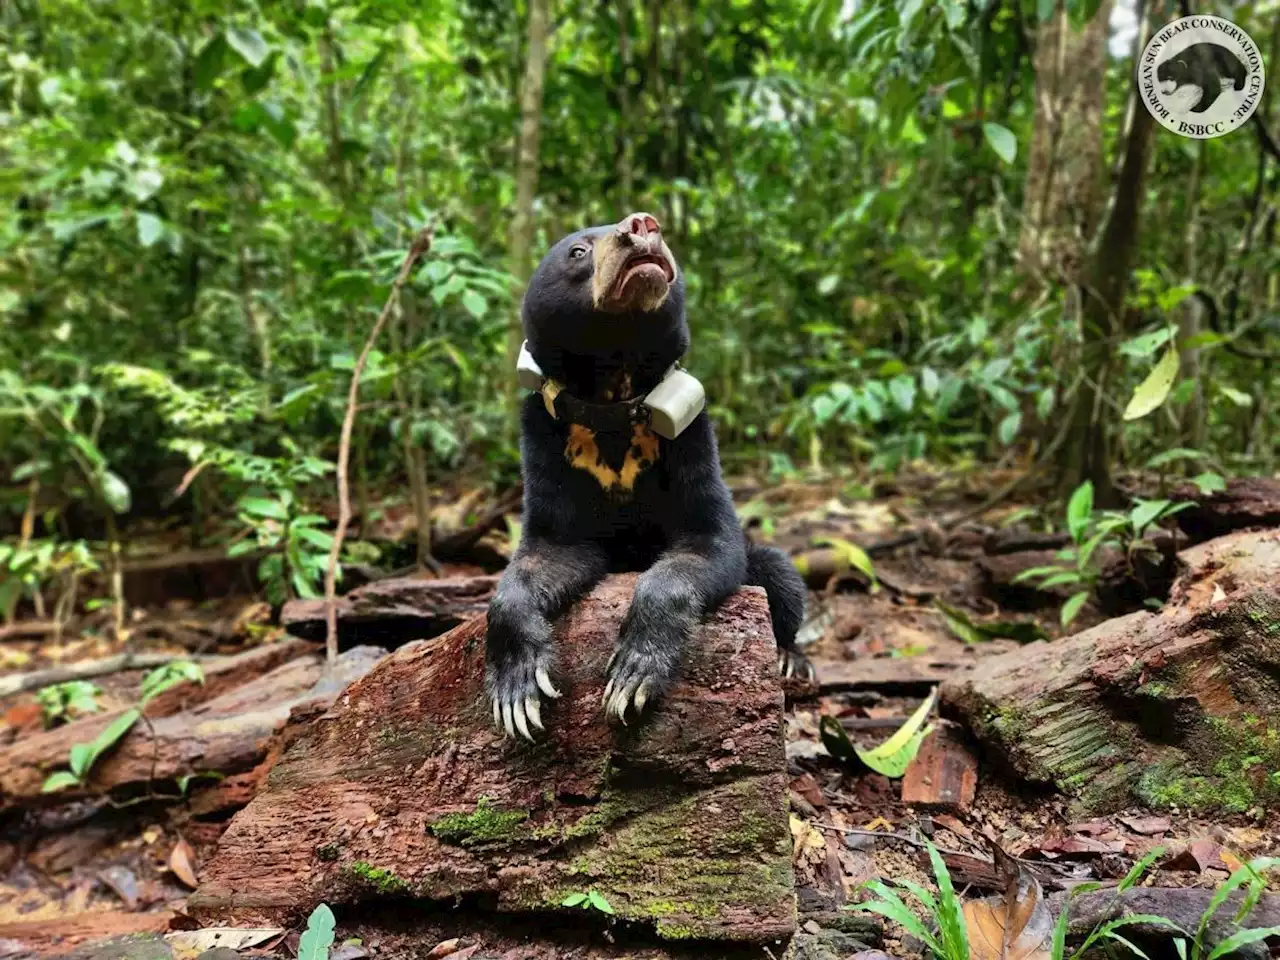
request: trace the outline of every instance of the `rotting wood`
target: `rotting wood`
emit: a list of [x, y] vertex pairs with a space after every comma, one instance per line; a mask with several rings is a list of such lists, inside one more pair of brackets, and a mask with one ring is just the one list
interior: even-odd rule
[[[0, 810], [39, 803], [56, 803], [108, 791], [153, 788], [186, 774], [205, 773], [235, 774], [252, 768], [264, 758], [274, 738], [284, 726], [292, 709], [319, 697], [331, 701], [344, 684], [338, 682], [344, 675], [348, 681], [364, 674], [384, 652], [373, 648], [355, 648], [342, 656], [334, 678], [322, 677], [321, 662], [314, 654], [295, 658], [259, 677], [184, 711], [135, 725], [92, 769], [86, 788], [69, 788], [54, 794], [42, 794], [42, 784], [51, 773], [66, 766], [71, 744], [90, 741], [119, 714], [90, 717], [37, 735], [26, 737], [0, 751]], [[180, 692], [176, 687], [165, 696]]]
[[975, 799], [978, 780], [978, 764], [959, 732], [950, 725], [941, 725], [926, 737], [916, 755], [908, 766], [903, 779], [902, 800], [909, 805], [939, 808], [963, 814]]
[[609, 725], [599, 705], [608, 661], [634, 588], [636, 575], [611, 576], [557, 623], [559, 698], [543, 710], [548, 731], [536, 746], [502, 739], [483, 695], [484, 617], [475, 619], [434, 640], [402, 647], [318, 718], [281, 738], [288, 743], [257, 797], [233, 818], [187, 907], [204, 922], [255, 922], [304, 916], [320, 900], [337, 905], [401, 892], [435, 901], [481, 893], [502, 912], [554, 913], [567, 892], [595, 887], [623, 918], [651, 925], [660, 936], [761, 942], [791, 935], [794, 922], [781, 695], [766, 597], [761, 589], [748, 586], [726, 600], [696, 632], [681, 680], [645, 721], [625, 729]]

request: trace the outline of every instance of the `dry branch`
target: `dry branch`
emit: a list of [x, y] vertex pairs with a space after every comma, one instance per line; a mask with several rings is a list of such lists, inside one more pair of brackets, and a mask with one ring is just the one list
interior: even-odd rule
[[430, 249], [435, 224], [430, 224], [417, 234], [404, 258], [391, 290], [356, 362], [352, 371], [347, 403], [340, 436], [337, 468], [339, 516], [327, 564], [325, 576], [325, 599], [327, 611], [326, 661], [330, 666], [337, 660], [338, 642], [336, 607], [336, 573], [342, 545], [351, 516], [351, 510], [348, 471], [352, 436], [358, 401], [359, 386], [368, 357], [398, 298], [399, 294], [417, 261]]

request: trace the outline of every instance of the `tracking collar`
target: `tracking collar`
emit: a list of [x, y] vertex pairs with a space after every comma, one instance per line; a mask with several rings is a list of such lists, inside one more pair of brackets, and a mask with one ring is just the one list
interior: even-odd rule
[[647, 426], [664, 439], [673, 440], [681, 434], [705, 407], [705, 392], [700, 382], [681, 368], [678, 362], [672, 364], [656, 387], [646, 395], [629, 401], [598, 404], [584, 401], [569, 394], [559, 382], [545, 376], [530, 352], [526, 340], [522, 345], [517, 365], [518, 381], [523, 388], [541, 394], [548, 413], [554, 418], [600, 430], [621, 429], [637, 424]]

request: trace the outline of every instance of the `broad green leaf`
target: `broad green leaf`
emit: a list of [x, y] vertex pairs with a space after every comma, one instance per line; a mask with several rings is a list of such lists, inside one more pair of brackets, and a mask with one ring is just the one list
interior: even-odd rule
[[1253, 398], [1247, 393], [1224, 384], [1218, 384], [1218, 390], [1229, 400], [1235, 405], [1243, 408], [1252, 406], [1253, 402]]
[[926, 397], [932, 399], [938, 395], [940, 384], [940, 379], [937, 373], [930, 367], [925, 366], [921, 371], [920, 375], [921, 387]]
[[1226, 490], [1227, 486], [1225, 479], [1219, 474], [1211, 472], [1206, 472], [1193, 477], [1191, 481], [1199, 490], [1202, 495], [1209, 496]]
[[817, 285], [817, 290], [820, 295], [826, 296], [832, 293], [835, 289], [839, 281], [838, 275], [834, 274], [827, 274], [820, 279]]
[[1037, 0], [1037, 15], [1040, 22], [1044, 23], [1053, 17], [1054, 13], [1057, 8], [1057, 4], [1056, 0]]
[[1017, 152], [1017, 141], [1012, 131], [1002, 125], [990, 122], [984, 122], [983, 130], [986, 141], [1003, 161], [1010, 164], [1014, 162]]
[[604, 913], [613, 915], [615, 913], [614, 909], [604, 896], [593, 889], [589, 893], [589, 901], [594, 908]]
[[1061, 610], [1061, 622], [1064, 627], [1068, 625], [1078, 614], [1089, 596], [1089, 592], [1085, 591], [1074, 595], [1065, 602]]
[[[899, 137], [905, 142], [912, 144], [922, 144], [928, 141], [919, 127], [914, 112], [907, 115]], [[924, 0], [908, 0], [908, 3], [914, 3], [918, 6]]]
[[220, 32], [210, 39], [201, 49], [197, 55], [193, 72], [193, 80], [197, 89], [206, 90], [212, 87], [223, 68], [228, 47], [226, 40]]
[[827, 537], [814, 539], [815, 546], [830, 546], [836, 550], [841, 559], [850, 566], [866, 575], [873, 584], [877, 582], [874, 570], [874, 566], [868, 554], [860, 547], [850, 541], [838, 538]]
[[288, 515], [286, 507], [278, 501], [259, 497], [242, 497], [237, 504], [239, 510], [254, 516], [283, 521], [287, 519]]
[[482, 319], [487, 311], [487, 302], [484, 297], [472, 290], [467, 290], [461, 298], [462, 304], [467, 311], [477, 320]]
[[1003, 418], [998, 427], [998, 436], [1002, 443], [1007, 446], [1012, 444], [1015, 440], [1021, 426], [1021, 420], [1022, 416], [1020, 412], [1014, 412]]
[[1156, 455], [1149, 459], [1145, 465], [1150, 469], [1158, 469], [1171, 463], [1183, 460], [1205, 460], [1205, 455], [1199, 451], [1187, 448], [1173, 448]]
[[93, 749], [91, 743], [76, 743], [69, 748], [69, 765], [72, 775], [79, 779], [83, 779], [91, 766], [93, 758]]
[[1052, 387], [1048, 387], [1041, 391], [1037, 398], [1036, 409], [1038, 417], [1042, 420], [1047, 420], [1054, 408], [1056, 397], [1056, 390]]
[[1131, 510], [1129, 519], [1135, 531], [1139, 535], [1171, 505], [1171, 500], [1140, 500], [1135, 507]]
[[1177, 375], [1179, 367], [1179, 359], [1177, 351], [1174, 347], [1169, 347], [1161, 359], [1146, 378], [1135, 390], [1123, 414], [1123, 419], [1129, 421], [1141, 418], [1155, 410], [1164, 402]]
[[586, 893], [577, 892], [567, 895], [561, 902], [561, 906], [572, 907], [579, 906], [588, 901], [588, 896]]
[[328, 960], [329, 950], [333, 943], [336, 920], [330, 906], [321, 902], [309, 916], [306, 930], [300, 938], [297, 955], [298, 960]]
[[1119, 350], [1123, 354], [1140, 359], [1150, 356], [1170, 340], [1174, 332], [1172, 327], [1168, 327], [1136, 337], [1120, 344]]
[[81, 781], [73, 774], [67, 771], [58, 771], [48, 777], [44, 782], [41, 789], [41, 793], [53, 793], [71, 787], [79, 785]]
[[230, 27], [225, 32], [226, 41], [234, 51], [253, 67], [259, 67], [263, 64], [270, 52], [270, 47], [257, 30], [234, 27]]
[[159, 218], [149, 213], [140, 212], [135, 215], [139, 242], [143, 247], [148, 248], [154, 245], [164, 234], [164, 224]]
[[105, 470], [101, 475], [99, 479], [100, 488], [103, 499], [116, 514], [123, 514], [128, 512], [131, 506], [131, 493], [127, 484], [116, 474], [109, 470]]
[[892, 779], [901, 777], [917, 753], [923, 740], [933, 729], [932, 725], [924, 726], [937, 698], [938, 689], [936, 686], [913, 714], [890, 738], [874, 749], [865, 751], [854, 745], [854, 750], [867, 767]]
[[890, 393], [900, 410], [905, 413], [910, 413], [913, 408], [916, 389], [914, 379], [906, 374], [893, 377], [889, 384]]
[[1066, 517], [1069, 534], [1074, 542], [1079, 542], [1092, 517], [1094, 496], [1093, 482], [1087, 480], [1074, 491], [1068, 503]]

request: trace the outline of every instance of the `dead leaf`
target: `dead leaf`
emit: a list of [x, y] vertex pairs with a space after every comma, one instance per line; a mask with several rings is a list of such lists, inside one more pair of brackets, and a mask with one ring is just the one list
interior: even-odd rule
[[1166, 817], [1154, 816], [1141, 816], [1125, 817], [1119, 817], [1120, 822], [1139, 835], [1148, 836], [1153, 836], [1168, 832], [1172, 826], [1170, 819]]
[[1211, 868], [1225, 869], [1226, 865], [1221, 859], [1222, 845], [1208, 838], [1201, 838], [1192, 841], [1172, 854], [1166, 864], [1167, 869], [1202, 873]]
[[328, 960], [364, 960], [372, 955], [369, 950], [361, 945], [353, 943], [345, 943], [334, 948], [329, 952]]
[[806, 773], [794, 779], [791, 783], [791, 789], [800, 795], [813, 807], [820, 810], [826, 808], [826, 800], [820, 786], [812, 775]]
[[168, 868], [189, 888], [194, 889], [199, 885], [194, 865], [194, 854], [185, 839], [179, 838], [173, 849], [168, 862]]
[[974, 835], [968, 827], [954, 816], [945, 813], [933, 816], [936, 824], [951, 832], [961, 838], [970, 841], [974, 841]]
[[426, 960], [438, 960], [441, 958], [454, 955], [460, 949], [463, 941], [459, 938], [454, 938], [440, 942], [426, 955]]
[[1004, 896], [966, 902], [963, 909], [968, 928], [971, 960], [1046, 960], [1050, 957], [1053, 931], [1053, 918], [1044, 900], [1043, 890], [1034, 876], [996, 844], [992, 844], [997, 870], [1006, 885]]
[[99, 872], [98, 877], [106, 885], [123, 901], [130, 911], [137, 909], [140, 893], [137, 877], [131, 870], [123, 866], [115, 865], [106, 868]]
[[209, 950], [221, 947], [238, 951], [259, 946], [286, 933], [283, 928], [241, 928], [217, 927], [171, 933], [164, 938], [173, 949], [175, 960], [190, 960]]

